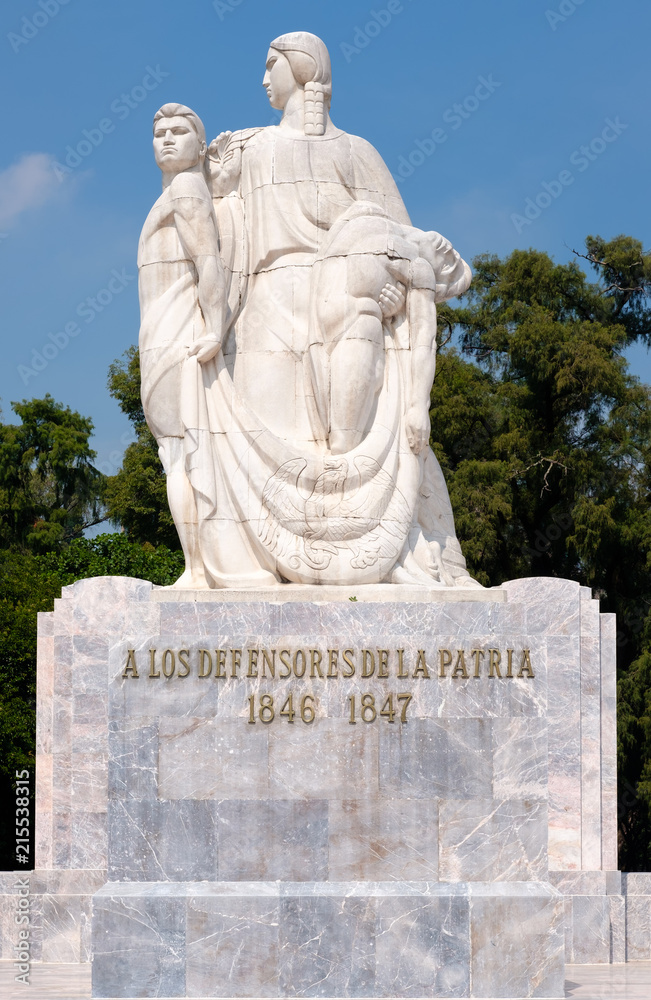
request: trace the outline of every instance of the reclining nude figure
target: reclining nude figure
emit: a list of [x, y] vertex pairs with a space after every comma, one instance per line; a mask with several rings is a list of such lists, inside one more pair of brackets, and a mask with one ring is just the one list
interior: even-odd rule
[[447, 240], [435, 232], [426, 232], [390, 220], [373, 204], [358, 203], [333, 229], [327, 246], [314, 266], [314, 295], [310, 344], [311, 375], [316, 391], [317, 408], [332, 454], [343, 454], [355, 448], [365, 436], [384, 377], [386, 330], [395, 334], [392, 323], [406, 306], [410, 361], [404, 376], [407, 384], [404, 418], [408, 443], [414, 453], [419, 454], [430, 439], [430, 394], [436, 367], [436, 303], [466, 292], [471, 280], [471, 270]]

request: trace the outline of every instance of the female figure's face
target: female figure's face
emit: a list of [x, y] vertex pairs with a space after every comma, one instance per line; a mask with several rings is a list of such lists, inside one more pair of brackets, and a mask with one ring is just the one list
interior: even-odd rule
[[196, 132], [184, 117], [179, 116], [174, 118], [161, 119], [156, 123], [153, 142], [155, 156], [157, 164], [164, 173], [178, 173], [196, 165], [200, 160], [202, 144]]
[[284, 54], [270, 47], [267, 58], [265, 75], [262, 81], [272, 108], [279, 110], [284, 110], [290, 97], [299, 89], [288, 60]]

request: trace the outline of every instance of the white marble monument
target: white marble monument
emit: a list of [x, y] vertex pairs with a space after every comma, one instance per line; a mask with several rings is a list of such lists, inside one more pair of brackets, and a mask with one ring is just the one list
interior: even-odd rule
[[263, 81], [272, 106], [284, 113], [280, 125], [223, 133], [207, 147], [202, 121], [185, 105], [165, 104], [154, 117], [154, 152], [163, 176], [163, 192], [145, 222], [139, 248], [142, 396], [146, 419], [158, 442], [167, 477], [169, 503], [185, 554], [186, 568], [176, 586], [183, 589], [275, 587], [282, 583], [351, 585], [388, 582], [440, 588], [477, 586], [466, 570], [441, 469], [429, 446], [430, 396], [436, 361], [436, 304], [467, 290], [472, 272], [442, 235], [413, 228], [388, 168], [369, 142], [336, 129], [329, 116], [332, 87], [329, 55], [323, 41], [306, 32], [294, 32], [271, 42]]
[[[207, 148], [201, 119], [185, 105], [165, 104], [154, 118], [154, 148], [164, 187], [144, 226], [140, 247], [142, 401], [167, 474], [170, 505], [185, 553], [186, 570], [172, 589], [118, 577], [79, 581], [39, 621], [35, 872], [27, 875], [33, 961], [91, 963], [94, 997], [332, 997], [561, 998], [565, 964], [651, 958], [651, 875], [617, 871], [615, 623], [577, 582], [547, 579], [519, 580], [491, 589], [479, 587], [467, 574], [442, 473], [429, 444], [429, 397], [435, 366], [436, 304], [468, 288], [470, 270], [442, 236], [414, 229], [383, 161], [368, 142], [337, 130], [329, 119], [331, 76], [327, 48], [318, 38], [300, 31], [274, 40], [268, 53], [264, 83], [281, 125], [222, 134]], [[16, 949], [16, 873], [0, 879], [2, 958]]]

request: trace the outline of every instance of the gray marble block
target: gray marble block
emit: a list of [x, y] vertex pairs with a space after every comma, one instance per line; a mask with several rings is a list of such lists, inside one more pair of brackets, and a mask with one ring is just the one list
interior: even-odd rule
[[240, 997], [562, 997], [564, 977], [563, 898], [554, 890], [539, 882], [478, 883], [370, 882], [256, 882], [107, 884], [94, 898], [93, 947], [93, 996]]
[[651, 873], [628, 873], [622, 876], [623, 886], [626, 896], [626, 961], [651, 961]]
[[[34, 902], [45, 927], [34, 953], [94, 963], [95, 996], [161, 996], [562, 996], [562, 955], [575, 962], [612, 962], [648, 956], [650, 892], [643, 876], [619, 880], [616, 865], [614, 622], [578, 583], [548, 579], [514, 581], [476, 598], [380, 587], [350, 595], [344, 587], [282, 593], [180, 595], [124, 578], [98, 578], [70, 586], [39, 623], [36, 813], [37, 866], [48, 875]], [[11, 925], [2, 908], [3, 955], [11, 943]], [[93, 891], [93, 944], [88, 928]]]
[[565, 948], [566, 962], [574, 964], [603, 964], [626, 962], [626, 916], [627, 900], [622, 882], [625, 877], [619, 871], [595, 871], [559, 872], [549, 871], [549, 882], [565, 896]]

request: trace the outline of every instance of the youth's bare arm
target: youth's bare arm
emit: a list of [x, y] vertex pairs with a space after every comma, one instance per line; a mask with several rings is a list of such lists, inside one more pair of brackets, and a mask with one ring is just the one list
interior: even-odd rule
[[202, 177], [193, 175], [185, 179], [184, 185], [179, 185], [172, 200], [175, 224], [182, 244], [190, 260], [194, 263], [197, 273], [199, 302], [204, 318], [206, 329], [205, 336], [196, 341], [189, 350], [190, 355], [196, 355], [201, 363], [215, 356], [221, 347], [225, 314], [225, 277], [219, 253], [218, 238], [211, 199]]

